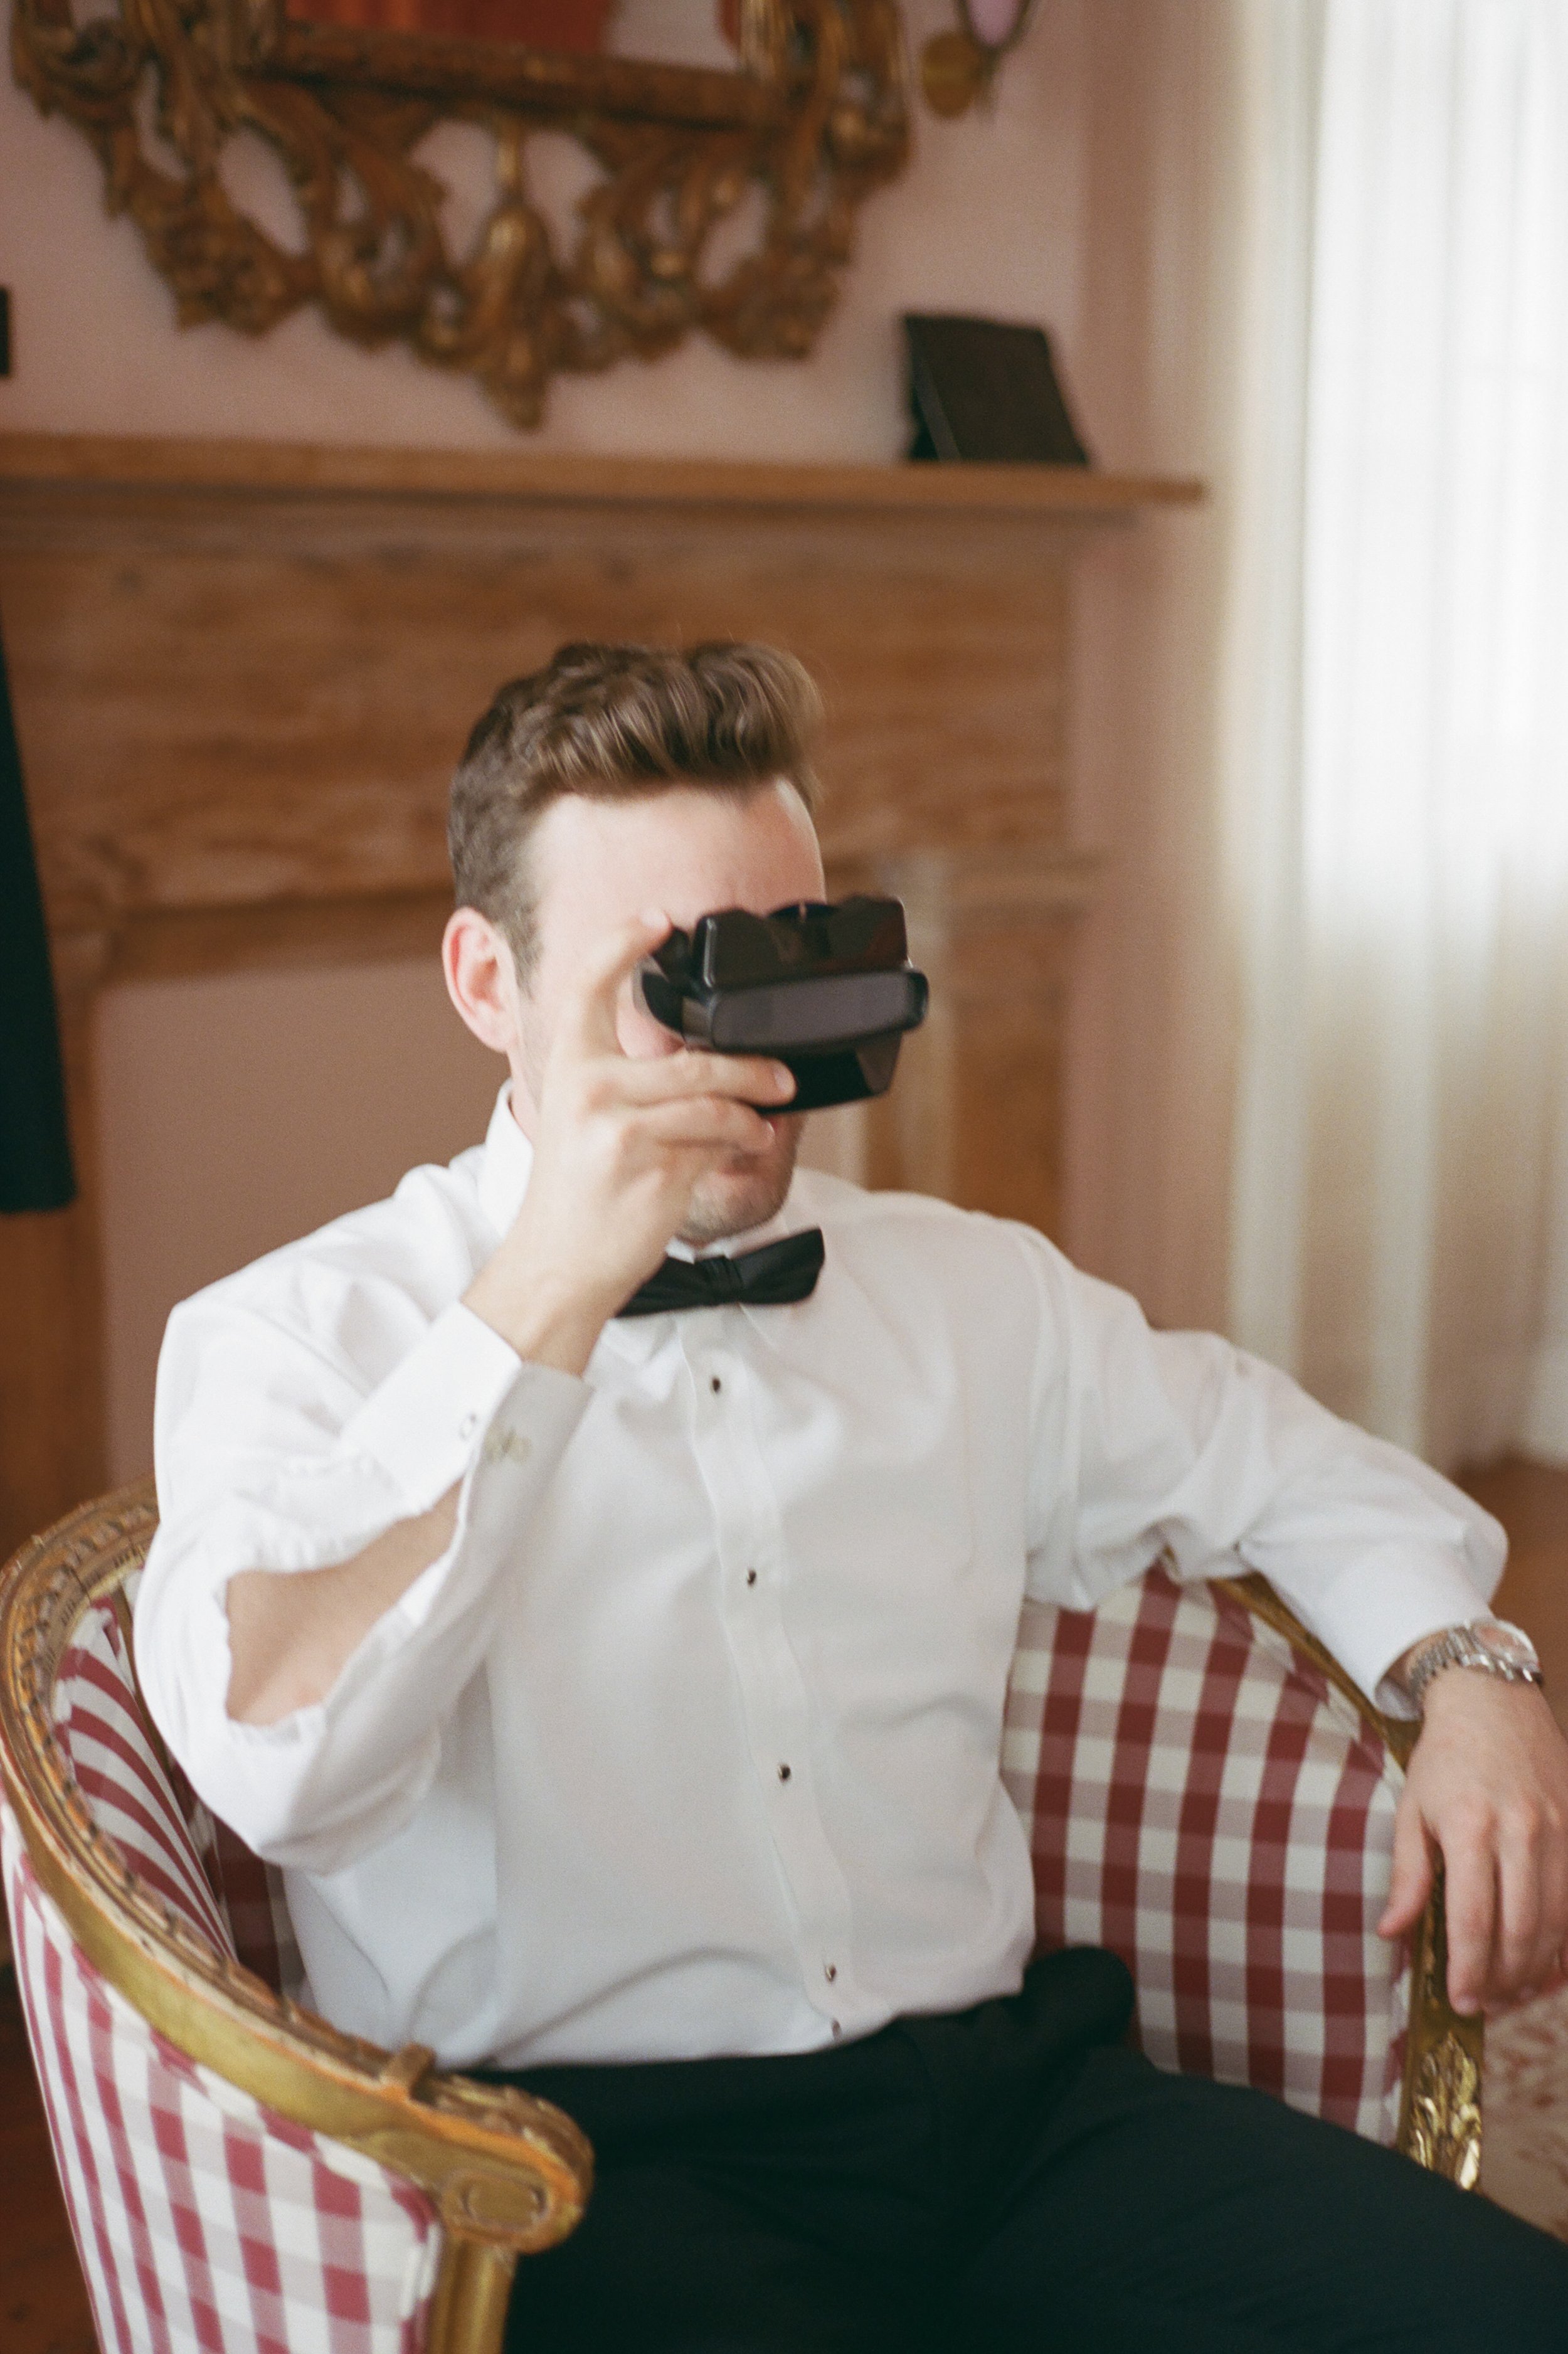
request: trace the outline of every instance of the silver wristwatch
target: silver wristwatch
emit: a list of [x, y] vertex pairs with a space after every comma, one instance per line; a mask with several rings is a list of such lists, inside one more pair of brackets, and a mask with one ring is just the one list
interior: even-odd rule
[[1543, 1683], [1538, 1654], [1529, 1637], [1517, 1626], [1499, 1620], [1487, 1620], [1444, 1629], [1419, 1647], [1402, 1681], [1408, 1698], [1419, 1710], [1427, 1688], [1436, 1674], [1452, 1665], [1473, 1670], [1512, 1682]]

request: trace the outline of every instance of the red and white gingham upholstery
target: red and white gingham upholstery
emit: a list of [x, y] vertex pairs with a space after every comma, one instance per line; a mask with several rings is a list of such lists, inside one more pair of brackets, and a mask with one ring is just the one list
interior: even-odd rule
[[371, 2160], [288, 2121], [168, 2045], [86, 1959], [37, 1882], [9, 1808], [0, 1807], [0, 1839], [18, 1980], [56, 2157], [103, 2354], [420, 2354], [440, 2243], [432, 2208], [421, 2192]]
[[[122, 1621], [110, 1605], [86, 1613], [57, 1673], [53, 1702], [58, 1734], [73, 1719], [78, 1728], [68, 1741], [78, 1776], [102, 1828], [117, 1840], [142, 1877], [168, 1895], [171, 1881], [199, 1883], [179, 1908], [205, 1937], [222, 1944], [275, 1991], [294, 1997], [302, 1986], [304, 1975], [278, 1870], [264, 1863], [198, 1799], [180, 1768], [153, 1739], [135, 1689], [133, 1669]], [[107, 1740], [116, 1760], [130, 1765], [140, 1795], [129, 1827], [122, 1814], [123, 1776], [110, 1776], [122, 1788], [101, 1788], [99, 1747]], [[133, 1607], [140, 1571], [125, 1581], [124, 1598]], [[215, 1906], [222, 1919], [217, 1935], [204, 1913]], [[194, 1844], [201, 1872], [191, 1875], [189, 1850]]]
[[[1393, 2140], [1408, 1998], [1408, 1973], [1373, 1928], [1388, 1886], [1398, 1773], [1354, 1709], [1289, 1642], [1212, 1587], [1180, 1588], [1159, 1568], [1091, 1613], [1025, 1608], [1008, 1706], [1002, 1771], [1032, 1838], [1041, 1946], [1092, 1942], [1117, 1949], [1133, 1968], [1142, 2045], [1157, 2063], [1257, 2085], [1384, 2142]], [[424, 2196], [378, 2166], [288, 2123], [164, 2043], [85, 1959], [37, 1881], [8, 1809], [4, 1816], [5, 1872], [19, 1979], [64, 2187], [104, 2353], [414, 2354], [422, 2347], [440, 2236]], [[162, 1758], [139, 1708], [123, 1628], [107, 1603], [88, 1611], [55, 1682], [56, 1730], [101, 1826], [173, 1913], [274, 1985], [292, 1991], [300, 1970], [277, 1876], [210, 1818]]]
[[1004, 1778], [1032, 1836], [1039, 1945], [1098, 1944], [1118, 1952], [1135, 1976], [1141, 2045], [1158, 2065], [1258, 2088], [1386, 2144], [1394, 2140], [1410, 1997], [1408, 1956], [1375, 1935], [1392, 1870], [1393, 1822], [1403, 1778], [1374, 1732], [1311, 1661], [1232, 1597], [1208, 1586], [1181, 1587], [1160, 1567], [1088, 1613], [1025, 1606], [1010, 1692], [1002, 1759]]
[[[170, 2046], [86, 1958], [37, 1881], [9, 1807], [0, 1807], [0, 1841], [16, 1970], [49, 2128], [103, 2354], [420, 2354], [440, 2243], [432, 2204], [414, 2185], [352, 2150], [291, 2123]], [[201, 1858], [175, 1793], [182, 1777], [166, 1774], [138, 1708], [124, 1636], [111, 1608], [89, 1610], [59, 1667], [53, 1697], [56, 1731], [99, 1824], [164, 1904], [217, 1949], [237, 1953], [230, 1910], [250, 1949], [239, 1956], [277, 1982], [299, 1967], [275, 1876], [196, 1808]]]

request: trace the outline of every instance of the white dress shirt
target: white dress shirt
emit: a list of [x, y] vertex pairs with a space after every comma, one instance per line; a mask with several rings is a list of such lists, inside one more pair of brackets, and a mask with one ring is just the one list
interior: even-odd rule
[[[896, 2013], [954, 2010], [1016, 1987], [1033, 1934], [1030, 1856], [998, 1775], [1003, 1702], [1022, 1599], [1089, 1605], [1169, 1549], [1181, 1577], [1261, 1569], [1369, 1692], [1412, 1641], [1483, 1611], [1504, 1560], [1499, 1526], [1433, 1471], [1331, 1417], [1281, 1375], [1210, 1335], [1151, 1333], [1132, 1299], [1077, 1272], [1037, 1233], [924, 1198], [874, 1193], [808, 1172], [759, 1238], [820, 1224], [827, 1259], [813, 1297], [791, 1307], [706, 1309], [609, 1324], [581, 1380], [521, 1360], [460, 1298], [517, 1213], [532, 1160], [503, 1092], [484, 1145], [195, 1297], [170, 1320], [155, 1410], [160, 1525], [135, 1613], [138, 1663], [152, 1712], [200, 1795], [259, 1851], [281, 1863], [316, 2005], [338, 2025], [385, 2044], [426, 2041], [448, 2065], [789, 2052], [873, 2031]], [[454, 1540], [365, 1637], [325, 1700], [264, 1728], [229, 1720], [226, 1582], [243, 1568], [296, 1571], [341, 1560], [461, 1481]]]

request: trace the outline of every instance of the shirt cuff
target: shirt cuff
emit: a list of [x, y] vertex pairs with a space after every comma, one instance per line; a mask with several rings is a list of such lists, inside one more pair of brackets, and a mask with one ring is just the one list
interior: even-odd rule
[[[1489, 1615], [1486, 1596], [1453, 1555], [1421, 1547], [1393, 1545], [1359, 1552], [1353, 1567], [1312, 1601], [1309, 1624], [1362, 1691], [1387, 1714], [1412, 1719], [1418, 1715], [1398, 1686], [1388, 1681], [1388, 1671], [1413, 1645], [1447, 1627], [1471, 1623]], [[1308, 1615], [1298, 1597], [1287, 1596], [1304, 1617]]]
[[444, 1310], [417, 1344], [343, 1427], [342, 1446], [376, 1462], [411, 1514], [429, 1510], [465, 1474], [499, 1405], [517, 1380], [523, 1362], [503, 1337], [460, 1301]]
[[[448, 1549], [413, 1581], [383, 1622], [389, 1638], [416, 1630], [462, 1599], [462, 1590], [476, 1579], [486, 1585], [523, 1521], [533, 1509], [571, 1440], [592, 1395], [588, 1384], [559, 1370], [515, 1360], [514, 1380], [505, 1397], [485, 1425], [463, 1481], [453, 1535]], [[455, 1567], [460, 1561], [468, 1564], [466, 1576]]]

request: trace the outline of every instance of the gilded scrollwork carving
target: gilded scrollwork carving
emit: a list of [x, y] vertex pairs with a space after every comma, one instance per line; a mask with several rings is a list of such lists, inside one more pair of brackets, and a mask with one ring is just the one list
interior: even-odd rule
[[[811, 348], [851, 254], [856, 206], [903, 164], [908, 140], [901, 37], [895, 0], [744, 0], [741, 69], [731, 74], [606, 58], [559, 58], [500, 44], [295, 24], [274, 0], [120, 0], [120, 15], [75, 22], [69, 0], [14, 0], [14, 70], [41, 109], [76, 122], [101, 155], [110, 208], [132, 217], [185, 324], [212, 318], [255, 335], [314, 302], [339, 331], [367, 346], [402, 340], [429, 362], [471, 374], [516, 426], [538, 423], [552, 376], [662, 355], [698, 328], [743, 357], [796, 356]], [[466, 252], [452, 251], [441, 219], [445, 191], [417, 152], [436, 125], [456, 120], [492, 133], [497, 159], [492, 204]], [[224, 151], [240, 132], [258, 133], [282, 161], [299, 217], [298, 248], [279, 240], [233, 200], [223, 173]], [[558, 236], [530, 182], [529, 143], [541, 130], [567, 131], [597, 167], [568, 237]], [[738, 252], [717, 256], [718, 233], [739, 216], [748, 225]]]
[[1437, 1863], [1433, 1895], [1414, 1940], [1412, 2008], [1399, 2145], [1420, 2164], [1468, 2190], [1478, 2185], [1482, 2162], [1484, 2020], [1478, 2015], [1457, 2014], [1448, 2001], [1444, 1873]]
[[1412, 2084], [1406, 2145], [1408, 2152], [1421, 2165], [1466, 2189], [1474, 2188], [1479, 2178], [1481, 2141], [1480, 2070], [1452, 2031], [1421, 2056]]

